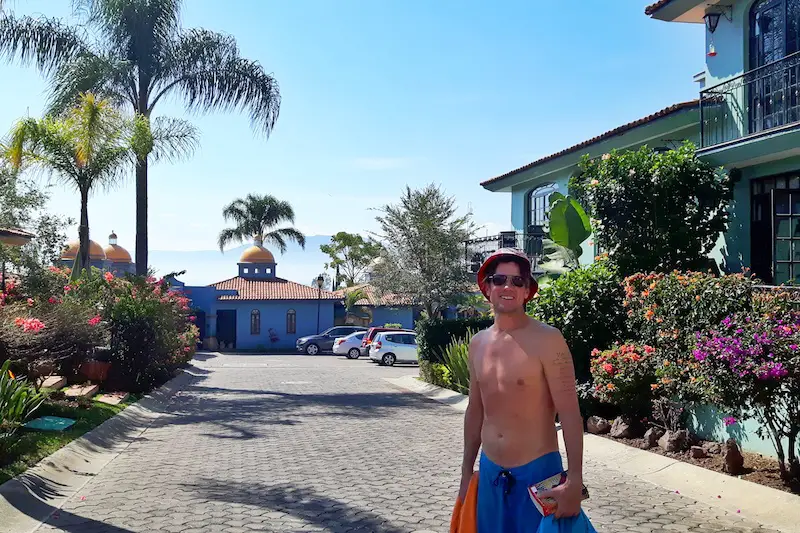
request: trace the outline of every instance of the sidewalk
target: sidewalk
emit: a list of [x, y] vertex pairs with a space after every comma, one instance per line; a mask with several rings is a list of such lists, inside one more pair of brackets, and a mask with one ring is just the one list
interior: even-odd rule
[[[786, 533], [800, 533], [800, 497], [646, 451], [634, 448], [612, 440], [587, 433], [584, 437], [584, 461], [589, 469], [589, 463], [600, 463], [619, 472], [653, 484], [662, 489], [695, 501], [734, 517], [740, 517]], [[467, 408], [467, 396], [429, 384], [409, 375], [398, 378], [384, 378], [387, 382], [402, 389], [416, 393], [446, 404], [462, 412]], [[560, 447], [564, 449], [563, 437], [559, 431]]]

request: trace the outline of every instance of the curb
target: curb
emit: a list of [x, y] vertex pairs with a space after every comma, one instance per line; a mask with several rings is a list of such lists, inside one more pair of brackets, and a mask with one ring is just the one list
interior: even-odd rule
[[0, 485], [0, 533], [18, 533], [34, 531], [95, 476], [121, 453], [158, 419], [173, 396], [196, 377], [190, 369], [181, 369], [180, 374], [100, 425], [64, 446], [23, 473]]
[[[691, 464], [632, 447], [596, 435], [584, 433], [584, 455], [624, 473], [649, 482], [671, 492], [679, 490], [681, 495], [737, 516], [742, 516], [787, 533], [799, 533], [797, 511], [800, 506], [800, 497], [782, 491], [716, 472]], [[462, 412], [466, 410], [468, 399], [465, 395], [418, 380], [415, 376], [408, 375], [398, 378], [382, 378], [387, 382], [400, 389], [419, 394], [448, 405]], [[560, 446], [564, 449], [563, 437], [559, 431]]]

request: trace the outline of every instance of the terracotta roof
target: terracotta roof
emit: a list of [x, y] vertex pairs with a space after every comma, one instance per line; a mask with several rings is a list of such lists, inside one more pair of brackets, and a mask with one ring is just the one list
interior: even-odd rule
[[320, 292], [317, 288], [300, 284], [279, 278], [260, 280], [248, 280], [239, 276], [210, 285], [219, 290], [238, 290], [238, 295], [219, 295], [217, 300], [226, 301], [283, 300], [315, 300], [319, 298], [323, 300], [341, 300], [341, 297], [332, 292], [324, 290]]
[[355, 305], [364, 306], [406, 306], [411, 305], [411, 299], [405, 296], [388, 293], [381, 295], [376, 288], [368, 284], [363, 284], [339, 290], [335, 292], [342, 300], [346, 294], [358, 289], [364, 291], [365, 297], [357, 301]]
[[659, 0], [651, 5], [648, 5], [645, 9], [645, 14], [649, 16], [668, 4], [673, 0]]
[[481, 183], [481, 187], [498, 181], [546, 162], [579, 150], [596, 143], [624, 133], [632, 129], [657, 119], [665, 117], [673, 113], [698, 106], [700, 100], [691, 100], [693, 101], [683, 102], [670, 106], [650, 115], [626, 124], [558, 152], [539, 159], [533, 162], [499, 176], [488, 180]]
[[17, 228], [0, 227], [0, 235], [6, 236], [25, 237], [29, 237], [31, 238], [35, 236], [33, 233]]

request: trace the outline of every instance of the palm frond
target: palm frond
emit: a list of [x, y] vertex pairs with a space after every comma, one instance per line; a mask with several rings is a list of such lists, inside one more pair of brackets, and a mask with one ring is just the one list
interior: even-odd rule
[[56, 70], [52, 78], [47, 113], [51, 115], [60, 115], [74, 106], [80, 94], [90, 91], [100, 98], [111, 101], [114, 105], [120, 107], [127, 102], [135, 102], [137, 98], [137, 91], [133, 69], [133, 65], [129, 61], [119, 60], [107, 54], [99, 55], [89, 51], [61, 64]]
[[163, 97], [177, 90], [187, 99], [187, 109], [192, 110], [207, 111], [218, 110], [222, 111], [247, 110], [252, 124], [268, 136], [278, 118], [280, 105], [280, 93], [278, 84], [274, 77], [266, 72], [259, 63], [242, 58], [232, 37], [205, 30], [189, 30], [179, 35], [173, 45], [166, 54], [160, 81], [156, 88], [156, 94], [150, 105], [150, 109]]
[[189, 122], [181, 119], [164, 117], [158, 117], [152, 123], [153, 150], [150, 154], [155, 161], [166, 160], [172, 162], [180, 161], [189, 157], [193, 154], [199, 143], [199, 131]]
[[49, 74], [63, 64], [78, 56], [88, 52], [89, 48], [83, 34], [76, 28], [62, 23], [60, 19], [43, 17], [35, 18], [29, 16], [17, 18], [10, 14], [0, 15], [0, 56], [12, 59], [16, 57], [24, 65], [35, 64], [40, 71]]
[[[301, 246], [301, 248], [305, 249], [305, 242], [306, 242], [304, 234], [294, 228], [279, 228], [281, 229], [273, 230], [265, 235], [265, 241], [268, 237], [271, 239], [278, 235], [285, 243], [285, 240], [290, 240], [294, 241]], [[285, 252], [285, 247], [280, 251]]]
[[218, 238], [218, 244], [221, 252], [224, 252], [224, 247], [229, 244], [235, 242], [240, 242], [244, 241], [248, 237], [238, 228], [228, 228], [223, 230], [222, 230]]
[[263, 235], [263, 241], [266, 245], [268, 243], [273, 244], [278, 247], [278, 248], [282, 254], [286, 252], [287, 248], [286, 239], [281, 234], [275, 231]]

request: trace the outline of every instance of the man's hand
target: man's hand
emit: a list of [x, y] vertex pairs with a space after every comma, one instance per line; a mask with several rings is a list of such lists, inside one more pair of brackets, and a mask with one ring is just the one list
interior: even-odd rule
[[459, 492], [458, 497], [462, 504], [465, 500], [468, 490], [472, 475], [472, 472], [466, 472], [465, 470], [462, 474]]
[[566, 482], [550, 490], [543, 491], [539, 493], [540, 498], [553, 498], [557, 505], [554, 517], [559, 518], [577, 516], [580, 512], [582, 484], [568, 479]]

